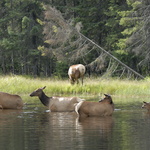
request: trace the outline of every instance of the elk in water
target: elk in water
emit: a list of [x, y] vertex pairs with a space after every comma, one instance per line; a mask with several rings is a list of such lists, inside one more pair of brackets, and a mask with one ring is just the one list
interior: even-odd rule
[[84, 75], [86, 70], [84, 65], [80, 64], [78, 64], [70, 66], [69, 71], [68, 69], [68, 74], [71, 84], [74, 84], [76, 81], [78, 85], [79, 82], [78, 80], [80, 77], [82, 81], [82, 85], [83, 85], [83, 81]]
[[143, 101], [143, 103], [142, 108], [148, 109], [147, 110], [149, 113], [150, 111], [150, 102], [147, 102]]
[[78, 117], [84, 117], [99, 116], [111, 116], [114, 110], [114, 104], [110, 95], [104, 94], [106, 96], [103, 99], [98, 102], [84, 101], [82, 101], [77, 104], [76, 105], [75, 109], [76, 113], [80, 116]]
[[24, 104], [23, 103], [23, 102], [20, 96], [19, 95], [15, 95], [3, 92], [0, 92], [0, 109], [22, 109]]
[[43, 91], [46, 87], [45, 85], [45, 87], [37, 89], [38, 90], [33, 91], [30, 95], [31, 97], [35, 96], [39, 97], [39, 98], [43, 105], [47, 106], [48, 107], [50, 111], [55, 112], [68, 112], [75, 111], [75, 104], [84, 100], [77, 97], [57, 97], [59, 96], [48, 97]]

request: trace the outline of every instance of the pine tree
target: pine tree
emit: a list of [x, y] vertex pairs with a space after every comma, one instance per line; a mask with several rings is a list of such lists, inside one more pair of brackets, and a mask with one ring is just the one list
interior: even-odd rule
[[150, 67], [150, 55], [149, 50], [150, 52], [149, 43], [149, 24], [150, 20], [149, 17], [150, 11], [149, 7], [150, 5], [149, 1], [144, 0], [142, 1], [138, 1], [136, 0], [132, 1], [128, 0], [127, 3], [130, 10], [126, 11], [121, 11], [120, 14], [122, 17], [120, 21], [120, 25], [124, 26], [126, 30], [122, 31], [123, 38], [119, 40], [118, 47], [124, 51], [126, 51], [128, 58], [128, 63], [130, 63], [134, 69], [144, 74], [147, 74]]

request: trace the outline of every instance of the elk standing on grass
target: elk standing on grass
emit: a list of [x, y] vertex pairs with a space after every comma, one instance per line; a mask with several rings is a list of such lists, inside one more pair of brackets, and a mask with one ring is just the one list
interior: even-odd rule
[[43, 105], [47, 106], [48, 107], [50, 111], [55, 112], [68, 112], [75, 111], [75, 104], [84, 100], [77, 97], [51, 97], [46, 96], [44, 92], [43, 91], [46, 87], [45, 85], [45, 87], [37, 89], [38, 90], [33, 91], [30, 95], [31, 97], [36, 96], [38, 96]]
[[150, 111], [150, 102], [147, 102], [143, 101], [142, 109], [143, 108], [144, 108], [148, 110], [149, 113]]
[[83, 101], [78, 103], [75, 108], [76, 113], [80, 116], [78, 117], [84, 117], [99, 116], [111, 116], [114, 110], [114, 104], [112, 100], [111, 96], [107, 95], [108, 94], [103, 94], [105, 95], [104, 99], [103, 99], [98, 102]]
[[84, 65], [80, 64], [75, 65], [70, 66], [70, 69], [69, 67], [68, 73], [71, 84], [74, 84], [76, 81], [78, 85], [79, 82], [78, 80], [80, 77], [82, 81], [82, 85], [83, 85], [83, 81], [84, 75], [86, 70]]
[[0, 92], [0, 109], [22, 109], [23, 107], [23, 102], [20, 96], [18, 95], [9, 94], [9, 93]]

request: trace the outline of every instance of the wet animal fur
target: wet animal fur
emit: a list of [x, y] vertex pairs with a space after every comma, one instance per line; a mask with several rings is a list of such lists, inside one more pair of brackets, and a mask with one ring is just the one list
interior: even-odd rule
[[0, 92], [0, 109], [22, 109], [23, 106], [23, 102], [20, 96], [18, 95], [9, 94], [9, 93]]
[[46, 87], [45, 85], [45, 87], [37, 89], [38, 90], [33, 91], [30, 95], [31, 97], [36, 96], [38, 96], [43, 105], [44, 105], [48, 107], [50, 111], [55, 112], [68, 112], [75, 111], [75, 104], [84, 100], [77, 97], [59, 97], [55, 96], [51, 97], [46, 96], [44, 92], [43, 91]]
[[111, 116], [114, 110], [114, 104], [112, 100], [111, 96], [110, 96], [106, 94], [105, 95], [104, 99], [100, 100], [102, 101], [96, 102], [86, 101], [82, 101], [77, 104], [75, 108], [76, 113], [81, 117], [85, 117], [98, 116]]

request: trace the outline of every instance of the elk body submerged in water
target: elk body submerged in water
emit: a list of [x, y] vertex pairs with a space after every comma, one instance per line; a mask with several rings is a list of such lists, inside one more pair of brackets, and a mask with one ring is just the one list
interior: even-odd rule
[[56, 97], [58, 96], [50, 97], [46, 96], [46, 95], [43, 91], [46, 87], [45, 85], [45, 87], [37, 89], [38, 90], [33, 91], [30, 95], [31, 97], [36, 96], [38, 96], [43, 105], [44, 105], [48, 107], [50, 111], [55, 112], [68, 112], [75, 111], [75, 104], [84, 100], [77, 97]]
[[2, 92], [0, 92], [0, 109], [22, 109], [24, 104], [23, 103], [23, 102], [20, 96], [18, 95], [11, 94]]
[[80, 116], [78, 117], [84, 117], [99, 116], [111, 116], [114, 110], [114, 104], [112, 100], [111, 96], [107, 95], [108, 94], [103, 94], [105, 95], [104, 99], [103, 99], [98, 102], [83, 101], [78, 103], [75, 108], [76, 113]]

